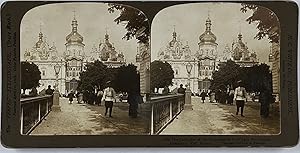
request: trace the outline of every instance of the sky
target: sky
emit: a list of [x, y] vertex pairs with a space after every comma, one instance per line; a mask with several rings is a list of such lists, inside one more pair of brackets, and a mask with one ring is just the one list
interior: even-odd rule
[[223, 52], [226, 44], [231, 45], [233, 40], [237, 40], [237, 36], [240, 31], [242, 32], [244, 44], [246, 42], [250, 51], [254, 50], [257, 54], [260, 62], [269, 64], [268, 59], [271, 44], [267, 38], [260, 40], [254, 39], [257, 32], [256, 25], [254, 24], [249, 24], [245, 21], [252, 13], [252, 11], [248, 11], [247, 13], [243, 13], [240, 11], [241, 5], [233, 3], [195, 3], [191, 4], [186, 4], [169, 7], [162, 10], [156, 15], [153, 21], [151, 29], [151, 59], [152, 61], [158, 58], [158, 53], [160, 49], [165, 47], [172, 38], [172, 34], [175, 24], [175, 29], [181, 40], [185, 45], [187, 41], [193, 55], [198, 49], [199, 36], [205, 31], [205, 23], [209, 13], [209, 15], [212, 22], [212, 31], [217, 37], [216, 43], [218, 43], [218, 47], [217, 49], [218, 53]]
[[71, 22], [75, 13], [76, 18], [78, 22], [78, 32], [83, 36], [85, 47], [84, 49], [86, 54], [89, 54], [94, 44], [98, 46], [99, 42], [104, 40], [106, 28], [110, 37], [110, 42], [114, 44], [117, 51], [123, 51], [127, 63], [135, 63], [135, 59], [137, 44], [137, 40], [133, 39], [128, 41], [123, 39], [122, 38], [126, 32], [125, 26], [116, 24], [113, 20], [119, 16], [119, 12], [109, 13], [107, 4], [101, 3], [62, 3], [60, 4], [48, 4], [33, 8], [25, 14], [21, 22], [21, 58], [24, 59], [23, 55], [26, 49], [31, 49], [38, 40], [38, 36], [41, 24], [41, 30], [50, 46], [54, 43], [57, 48], [59, 55], [62, 55], [65, 50], [66, 37], [71, 31]]

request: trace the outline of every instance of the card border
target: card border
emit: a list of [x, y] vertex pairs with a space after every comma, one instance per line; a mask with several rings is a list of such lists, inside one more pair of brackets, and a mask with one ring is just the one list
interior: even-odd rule
[[[75, 147], [220, 147], [224, 146], [231, 147], [259, 147], [263, 146], [268, 147], [274, 147], [293, 146], [297, 145], [299, 137], [299, 130], [297, 76], [298, 22], [298, 7], [296, 3], [291, 1], [243, 1], [243, 3], [248, 3], [260, 5], [268, 8], [275, 12], [279, 19], [281, 31], [280, 54], [280, 72], [281, 104], [281, 133], [278, 135], [272, 135], [268, 136], [264, 135], [205, 135], [193, 136], [187, 135], [183, 136], [175, 135], [166, 136], [158, 135], [145, 136], [121, 135], [114, 135], [68, 136], [25, 136], [20, 134], [19, 120], [20, 104], [20, 97], [19, 93], [20, 83], [20, 51], [20, 25], [23, 15], [29, 10], [34, 7], [46, 4], [61, 3], [67, 3], [71, 1], [56, 2], [56, 1], [43, 2], [23, 1], [9, 1], [3, 3], [1, 9], [1, 22], [2, 72], [2, 100], [1, 123], [1, 142], [4, 147], [17, 148], [54, 147], [58, 148]], [[203, 3], [211, 1], [187, 1], [183, 2], [173, 1], [162, 2], [156, 1], [143, 2], [139, 1], [132, 2], [104, 1], [96, 1], [101, 3], [115, 2], [116, 3], [129, 5], [137, 8], [144, 12], [151, 22], [156, 13], [160, 10], [169, 6], [180, 4], [195, 3]], [[242, 3], [238, 1], [212, 1], [215, 2]], [[224, 145], [224, 141], [232, 141], [230, 145]], [[96, 2], [94, 1], [81, 1], [84, 2]], [[81, 3], [77, 1], [73, 3]], [[81, 141], [73, 141], [77, 139]]]

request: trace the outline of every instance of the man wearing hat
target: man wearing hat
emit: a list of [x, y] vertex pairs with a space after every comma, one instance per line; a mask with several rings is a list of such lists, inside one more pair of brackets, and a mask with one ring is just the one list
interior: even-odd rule
[[107, 114], [109, 108], [109, 117], [112, 117], [112, 111], [113, 103], [116, 99], [116, 94], [114, 89], [112, 88], [111, 81], [108, 81], [106, 82], [107, 88], [104, 89], [103, 98], [102, 96], [102, 101], [106, 102], [105, 103], [105, 117]]
[[239, 112], [239, 108], [241, 108], [241, 116], [244, 117], [243, 113], [245, 101], [246, 101], [246, 91], [244, 87], [242, 87], [242, 81], [240, 81], [242, 80], [238, 81], [238, 86], [235, 90], [234, 97], [235, 103], [236, 101], [237, 110], [236, 114], [237, 116]]

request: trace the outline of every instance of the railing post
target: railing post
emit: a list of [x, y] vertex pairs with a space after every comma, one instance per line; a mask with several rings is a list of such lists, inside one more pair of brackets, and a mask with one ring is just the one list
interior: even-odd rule
[[152, 104], [151, 107], [151, 121], [150, 134], [153, 135], [154, 133], [154, 104]]
[[23, 112], [24, 114], [23, 110], [23, 106], [21, 106], [21, 113], [20, 122], [21, 126], [20, 129], [20, 133], [23, 134]]
[[46, 113], [50, 112], [49, 111], [49, 107], [48, 109], [49, 105], [49, 98], [46, 103]]
[[170, 114], [169, 112], [170, 116], [169, 120], [172, 120], [172, 101], [170, 101], [170, 110], [169, 108], [170, 112]]
[[192, 94], [190, 89], [188, 89], [190, 88], [186, 89], [185, 94], [185, 102], [184, 109], [187, 110], [193, 110], [191, 102], [191, 96]]
[[42, 120], [41, 119], [41, 102], [39, 100], [38, 107], [38, 121]]
[[177, 112], [178, 114], [181, 110], [181, 99], [182, 98], [178, 97], [177, 103], [178, 109], [177, 107]]

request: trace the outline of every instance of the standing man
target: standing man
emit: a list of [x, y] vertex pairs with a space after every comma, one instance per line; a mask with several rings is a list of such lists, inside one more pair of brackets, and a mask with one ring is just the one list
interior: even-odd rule
[[55, 90], [51, 89], [51, 85], [48, 85], [48, 88], [45, 92], [46, 95], [52, 95], [54, 91]]
[[116, 94], [114, 89], [112, 88], [111, 81], [107, 81], [109, 82], [106, 82], [107, 88], [104, 89], [103, 98], [102, 96], [102, 101], [106, 102], [105, 103], [105, 117], [107, 114], [108, 108], [109, 110], [109, 117], [112, 117], [112, 114], [111, 116], [112, 112], [113, 102], [116, 101]]
[[205, 100], [205, 99], [207, 95], [207, 93], [203, 90], [200, 95], [201, 99], [204, 104]]
[[68, 95], [69, 100], [69, 104], [72, 104], [73, 102], [73, 98], [75, 98], [75, 96], [73, 91], [72, 89]]
[[234, 99], [236, 102], [237, 110], [236, 114], [237, 116], [239, 112], [239, 108], [241, 108], [241, 116], [244, 117], [243, 113], [245, 101], [246, 101], [246, 91], [244, 87], [242, 87], [242, 82], [240, 81], [238, 81], [238, 86], [235, 90]]
[[185, 94], [185, 90], [187, 90], [183, 88], [183, 84], [180, 84], [180, 88], [178, 88], [177, 92], [181, 94]]

